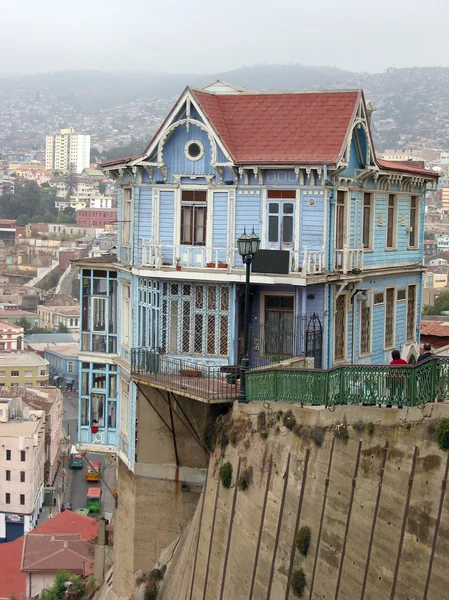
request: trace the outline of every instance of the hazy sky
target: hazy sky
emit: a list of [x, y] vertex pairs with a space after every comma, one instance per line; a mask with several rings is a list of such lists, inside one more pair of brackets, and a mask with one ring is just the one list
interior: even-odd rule
[[261, 63], [301, 63], [307, 65], [334, 65], [344, 69], [371, 72], [381, 71], [390, 66], [449, 66], [449, 0], [443, 0], [301, 0], [113, 0], [23, 0], [19, 2], [3, 2], [0, 11], [0, 51], [2, 58], [0, 73], [29, 73], [67, 69], [139, 70], [196, 73], [213, 73]]

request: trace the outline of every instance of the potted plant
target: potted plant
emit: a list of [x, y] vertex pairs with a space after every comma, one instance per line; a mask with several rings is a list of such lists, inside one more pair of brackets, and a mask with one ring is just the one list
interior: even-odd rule
[[181, 271], [180, 257], [177, 257], [176, 260], [176, 271]]
[[96, 434], [98, 431], [99, 430], [98, 423], [95, 419], [94, 421], [93, 419], [91, 427], [91, 432], [92, 434]]

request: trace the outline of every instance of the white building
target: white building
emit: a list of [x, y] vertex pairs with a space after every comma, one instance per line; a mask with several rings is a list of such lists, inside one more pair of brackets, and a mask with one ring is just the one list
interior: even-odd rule
[[72, 127], [67, 129], [61, 129], [59, 134], [51, 134], [46, 136], [46, 169], [55, 171], [65, 172], [72, 171], [79, 174], [86, 168], [90, 167], [90, 135], [86, 134], [76, 133]]
[[2, 482], [0, 497], [0, 540], [6, 538], [8, 525], [23, 524], [23, 533], [28, 532], [36, 526], [39, 513], [43, 503], [44, 489], [45, 443], [45, 411], [25, 408], [20, 419], [13, 409], [13, 400], [9, 398], [0, 398], [0, 478]]

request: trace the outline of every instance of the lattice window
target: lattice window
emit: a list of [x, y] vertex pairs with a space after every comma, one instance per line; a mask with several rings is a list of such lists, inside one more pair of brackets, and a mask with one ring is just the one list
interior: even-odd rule
[[407, 310], [407, 327], [406, 336], [407, 342], [415, 341], [416, 331], [416, 285], [408, 285]]
[[376, 292], [374, 295], [374, 305], [383, 304], [384, 302], [384, 292]]
[[385, 318], [385, 348], [390, 348], [394, 346], [394, 342], [395, 312], [395, 288], [387, 288], [386, 293]]
[[334, 345], [334, 353], [336, 361], [345, 360], [346, 356], [346, 296], [343, 294], [338, 297], [336, 301], [335, 326]]
[[368, 302], [363, 302], [361, 306], [361, 313], [360, 317], [361, 321], [360, 326], [360, 333], [361, 337], [360, 342], [360, 350], [361, 354], [367, 354], [371, 353], [371, 307]]
[[229, 331], [230, 325], [229, 310], [230, 290], [228, 285], [210, 284], [190, 284], [162, 283], [161, 343], [163, 351], [173, 354], [212, 356], [229, 356]]

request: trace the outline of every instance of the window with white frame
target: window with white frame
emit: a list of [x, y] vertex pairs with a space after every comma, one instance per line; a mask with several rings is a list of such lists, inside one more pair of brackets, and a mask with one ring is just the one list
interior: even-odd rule
[[130, 339], [130, 310], [131, 312], [130, 303], [130, 285], [122, 283], [121, 312], [121, 344], [129, 347]]
[[372, 319], [371, 296], [367, 293], [367, 299], [360, 303], [360, 351], [361, 355], [366, 355], [372, 352], [372, 338], [371, 334], [372, 328]]
[[407, 311], [406, 334], [406, 341], [411, 342], [415, 341], [416, 337], [416, 295], [417, 285], [409, 285], [407, 289]]
[[132, 188], [123, 188], [122, 216], [121, 214], [122, 225], [121, 229], [122, 233], [122, 238], [121, 240], [122, 244], [131, 244], [131, 234], [132, 212]]
[[346, 241], [346, 201], [346, 192], [339, 190], [337, 192], [336, 215], [336, 225], [335, 246], [337, 250], [343, 249]]
[[393, 249], [396, 247], [397, 229], [397, 200], [395, 194], [388, 194], [387, 206], [386, 241], [386, 249]]
[[410, 201], [409, 227], [409, 247], [414, 248], [418, 247], [418, 235], [419, 225], [418, 227], [419, 219], [419, 198], [416, 196], [411, 196]]
[[181, 231], [180, 240], [182, 245], [205, 246], [206, 242], [207, 206], [207, 191], [203, 190], [183, 190], [181, 194]]
[[362, 231], [362, 240], [363, 248], [369, 250], [373, 248], [373, 208], [374, 200], [373, 202], [374, 195], [371, 193], [364, 193], [363, 198]]
[[347, 300], [345, 294], [341, 294], [336, 300], [335, 305], [334, 337], [334, 357], [335, 361], [344, 361], [346, 358], [346, 345], [347, 323]]
[[395, 334], [396, 292], [394, 287], [386, 288], [385, 313], [385, 324], [384, 341], [384, 345], [386, 349], [394, 347], [395, 338]]

